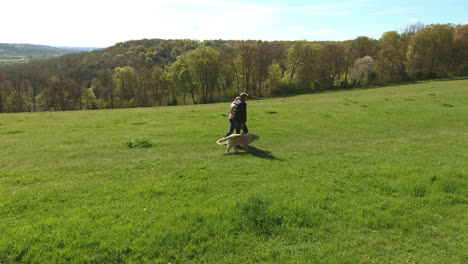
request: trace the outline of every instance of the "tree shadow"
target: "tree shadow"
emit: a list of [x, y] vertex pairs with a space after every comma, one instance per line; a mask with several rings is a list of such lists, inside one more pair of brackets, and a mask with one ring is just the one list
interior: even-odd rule
[[283, 161], [283, 159], [280, 159], [276, 157], [269, 151], [259, 149], [253, 146], [248, 146], [248, 152], [242, 151], [232, 153], [232, 151], [230, 154], [228, 153], [225, 155], [231, 155], [229, 154], [240, 155], [251, 155], [255, 157], [264, 159], [273, 160]]

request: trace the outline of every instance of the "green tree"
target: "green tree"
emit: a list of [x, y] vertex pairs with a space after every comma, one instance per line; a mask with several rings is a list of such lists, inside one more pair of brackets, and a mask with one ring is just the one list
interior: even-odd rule
[[183, 103], [185, 104], [187, 95], [191, 95], [190, 96], [192, 100], [192, 103], [196, 103], [196, 96], [197, 91], [196, 90], [197, 86], [194, 82], [190, 73], [189, 67], [187, 63], [187, 58], [181, 54], [174, 63], [169, 66], [168, 71], [168, 76], [171, 86], [175, 90], [177, 94], [181, 94]]
[[106, 109], [109, 105], [111, 107], [109, 108], [114, 108], [114, 99], [115, 95], [114, 88], [114, 80], [113, 76], [115, 71], [109, 68], [105, 68], [101, 70], [97, 72], [97, 81], [95, 85], [96, 87], [97, 92], [97, 96], [106, 102], [105, 107]]
[[340, 44], [344, 46], [345, 50], [344, 51], [343, 69], [344, 77], [340, 84], [346, 88], [348, 84], [348, 77], [352, 68], [354, 67], [354, 64], [357, 59], [367, 56], [375, 57], [379, 49], [380, 49], [378, 41], [364, 36], [360, 36], [350, 41], [341, 42]]
[[356, 59], [357, 58], [362, 58], [366, 56], [368, 56], [375, 57], [380, 49], [378, 41], [369, 37], [361, 36], [351, 41], [352, 49], [355, 54]]
[[134, 68], [126, 66], [121, 68], [119, 67], [114, 70], [113, 80], [120, 107], [126, 107], [135, 106], [134, 98], [137, 87], [137, 74]]
[[67, 79], [68, 83], [66, 85], [71, 103], [70, 109], [76, 109], [77, 105], [79, 110], [82, 110], [83, 106], [82, 97], [86, 92], [87, 88], [84, 86], [85, 84], [81, 85], [76, 82], [75, 79]]
[[5, 80], [2, 82], [0, 82], [0, 112], [21, 112], [30, 111], [28, 99], [26, 94], [21, 92], [20, 87], [15, 86], [13, 82], [9, 80]]
[[6, 90], [9, 90], [6, 100], [7, 98], [7, 108], [8, 112], [23, 112], [30, 111], [30, 107], [27, 95], [27, 90], [30, 90], [30, 85], [29, 81], [23, 81], [21, 82], [17, 85], [8, 84], [9, 81], [7, 81], [7, 86]]
[[238, 69], [238, 81], [240, 86], [240, 90], [250, 93], [254, 89], [253, 87], [255, 83], [254, 78], [255, 57], [257, 52], [258, 47], [251, 41], [247, 41], [245, 42], [241, 42], [236, 45], [236, 53], [237, 55], [235, 60], [235, 64]]
[[7, 80], [6, 74], [0, 67], [0, 113], [5, 112], [6, 110], [6, 94], [5, 83]]
[[32, 111], [35, 112], [37, 111], [37, 105], [36, 98], [41, 91], [43, 90], [47, 83], [47, 77], [44, 72], [46, 67], [46, 62], [41, 62], [36, 64], [34, 63], [30, 63], [24, 66], [26, 69], [24, 71], [26, 75], [24, 78], [26, 78], [30, 81], [30, 85], [31, 89], [29, 95], [29, 99], [32, 103]]
[[215, 90], [217, 86], [219, 78], [220, 65], [219, 60], [219, 52], [210, 47], [200, 46], [193, 51], [192, 51], [187, 54], [187, 63], [191, 76], [194, 81], [200, 88], [201, 96], [200, 94], [201, 103], [206, 103], [213, 102]]
[[84, 103], [86, 109], [97, 109], [98, 105], [97, 103], [97, 99], [92, 88], [88, 88], [83, 94], [82, 96], [82, 100]]
[[153, 98], [150, 95], [150, 91], [152, 87], [151, 70], [151, 69], [146, 67], [142, 67], [137, 71], [136, 72], [137, 83], [135, 85], [134, 98], [135, 104], [136, 106], [140, 106], [147, 107], [152, 105]]
[[286, 70], [284, 77], [289, 84], [290, 87], [295, 87], [297, 91], [305, 91], [312, 87], [312, 83], [317, 76], [317, 70], [318, 62], [317, 62], [321, 49], [320, 45], [305, 41], [299, 41], [290, 46], [287, 53]]
[[220, 59], [223, 66], [224, 72], [223, 77], [228, 86], [232, 86], [236, 90], [235, 94], [240, 94], [245, 89], [241, 89], [242, 80], [241, 76], [240, 69], [237, 56], [237, 49], [232, 45], [227, 45], [224, 50], [220, 55]]
[[273, 60], [273, 51], [269, 46], [267, 42], [262, 41], [258, 41], [254, 59], [254, 73], [253, 77], [254, 81], [253, 90], [254, 95], [260, 96], [260, 98], [263, 94], [264, 87], [263, 87], [268, 76], [268, 68], [271, 64]]
[[151, 70], [151, 83], [150, 96], [155, 100], [156, 100], [159, 106], [163, 105], [163, 99], [168, 87], [166, 80], [165, 73], [163, 69], [157, 66], [154, 66]]
[[404, 41], [401, 35], [395, 31], [391, 31], [389, 32], [385, 32], [379, 40], [380, 44], [380, 49], [376, 61], [376, 67], [378, 72], [379, 78], [380, 83], [393, 83], [405, 80], [406, 78], [406, 72], [405, 68], [406, 58], [406, 46]]
[[287, 64], [286, 62], [288, 81], [292, 82], [298, 69], [305, 63], [305, 60], [308, 54], [308, 48], [307, 48], [310, 44], [306, 41], [299, 41], [295, 43], [288, 49], [287, 58]]
[[319, 61], [319, 72], [318, 79], [322, 86], [326, 89], [332, 89], [339, 85], [340, 80], [341, 76], [345, 74], [346, 68], [345, 52], [346, 52], [345, 44], [341, 43], [329, 43], [324, 45], [320, 54], [318, 61]]
[[266, 86], [268, 90], [268, 94], [271, 95], [275, 94], [280, 92], [281, 85], [281, 81], [283, 77], [283, 73], [280, 64], [276, 62], [275, 62], [269, 66], [268, 73], [268, 77], [266, 81]]
[[468, 25], [457, 25], [454, 29], [454, 37], [455, 53], [454, 55], [456, 67], [456, 74], [464, 76], [464, 75], [468, 75]]
[[68, 79], [54, 75], [49, 78], [47, 82], [47, 86], [43, 93], [44, 105], [45, 110], [52, 109], [56, 111], [70, 110], [69, 105], [70, 104], [68, 87], [72, 82]]
[[297, 70], [297, 79], [302, 87], [306, 89], [312, 88], [314, 80], [316, 80], [318, 73], [318, 61], [322, 47], [318, 44], [310, 43], [305, 46], [303, 62]]
[[453, 56], [454, 54], [454, 44], [453, 40], [454, 32], [454, 28], [448, 24], [437, 24], [435, 25], [430, 25], [416, 33], [411, 39], [407, 54], [408, 70], [412, 77], [419, 79], [424, 78], [445, 77], [450, 75], [454, 62]]

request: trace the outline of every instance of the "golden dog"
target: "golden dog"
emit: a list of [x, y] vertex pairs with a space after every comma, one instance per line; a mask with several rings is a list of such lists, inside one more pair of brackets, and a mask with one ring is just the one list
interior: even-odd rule
[[227, 143], [227, 151], [230, 152], [230, 149], [234, 147], [235, 151], [238, 152], [236, 148], [236, 146], [242, 146], [246, 152], [249, 144], [253, 141], [259, 139], [258, 135], [254, 133], [250, 133], [248, 134], [234, 134], [224, 138], [218, 140], [216, 143], [220, 145], [226, 145]]

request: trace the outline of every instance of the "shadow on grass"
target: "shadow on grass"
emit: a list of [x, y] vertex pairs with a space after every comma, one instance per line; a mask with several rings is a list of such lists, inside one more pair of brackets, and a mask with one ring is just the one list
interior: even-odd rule
[[252, 146], [249, 146], [248, 148], [248, 152], [243, 151], [227, 153], [224, 155], [250, 155], [256, 157], [270, 160], [274, 160], [283, 161], [283, 159], [276, 158], [270, 151], [263, 150]]

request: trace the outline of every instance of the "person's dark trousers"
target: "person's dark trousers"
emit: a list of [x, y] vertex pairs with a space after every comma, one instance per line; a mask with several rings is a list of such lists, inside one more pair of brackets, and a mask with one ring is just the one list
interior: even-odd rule
[[[236, 130], [236, 134], [239, 134], [241, 129], [241, 123], [236, 120], [229, 120], [230, 122], [230, 128], [229, 132], [223, 137], [226, 137], [233, 133], [234, 130]], [[244, 129], [243, 131], [245, 131]]]
[[248, 129], [246, 123], [242, 123], [244, 124], [241, 124], [241, 127], [243, 131], [243, 134], [247, 134], [248, 133]]

